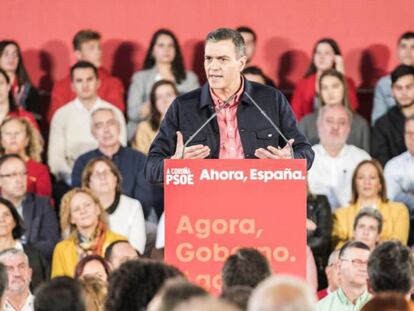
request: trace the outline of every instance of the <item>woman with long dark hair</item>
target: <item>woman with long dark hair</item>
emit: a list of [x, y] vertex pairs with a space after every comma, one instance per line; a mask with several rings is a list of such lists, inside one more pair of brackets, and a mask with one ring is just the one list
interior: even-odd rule
[[[312, 56], [312, 61], [306, 73], [304, 78], [297, 83], [291, 100], [292, 108], [299, 122], [304, 115], [312, 112], [316, 108], [319, 106], [319, 102], [317, 94], [319, 93], [319, 86], [318, 84], [319, 78], [323, 72], [333, 68], [344, 74], [344, 67], [343, 60], [340, 49], [335, 40], [329, 38], [325, 38], [318, 41], [315, 45]], [[356, 93], [355, 83], [350, 79], [346, 78], [348, 92], [351, 107], [356, 110], [359, 105]]]
[[16, 41], [8, 40], [0, 41], [0, 68], [6, 72], [9, 78], [11, 86], [11, 89], [16, 105], [30, 111], [37, 111], [36, 109], [38, 105], [38, 91], [34, 88], [26, 69], [24, 63], [20, 47]]
[[199, 87], [198, 78], [193, 72], [185, 70], [183, 59], [178, 41], [174, 34], [169, 30], [165, 29], [161, 29], [153, 34], [144, 62], [143, 70], [137, 72], [133, 75], [131, 85], [129, 89], [127, 105], [128, 105], [128, 113], [129, 123], [128, 127], [129, 139], [135, 133], [135, 129], [138, 122], [148, 116], [149, 106], [148, 102], [151, 89], [155, 82], [161, 80], [169, 80], [175, 83], [179, 92], [182, 93], [187, 92]]
[[148, 154], [149, 148], [157, 133], [158, 132], [161, 121], [172, 102], [178, 95], [178, 91], [174, 83], [168, 80], [159, 80], [153, 86], [150, 95], [150, 110], [149, 119], [139, 123], [132, 143], [133, 147], [144, 154]]

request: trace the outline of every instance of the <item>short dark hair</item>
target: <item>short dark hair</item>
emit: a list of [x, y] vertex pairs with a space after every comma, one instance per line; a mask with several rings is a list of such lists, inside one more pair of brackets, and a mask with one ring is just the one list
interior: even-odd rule
[[248, 33], [252, 35], [253, 37], [254, 42], [258, 41], [257, 40], [257, 36], [253, 29], [247, 26], [239, 26], [239, 27], [235, 29], [240, 33]]
[[399, 293], [393, 292], [386, 292], [374, 296], [362, 307], [361, 311], [379, 311], [377, 310], [386, 311], [409, 311], [411, 310], [409, 301], [405, 297], [405, 296]]
[[8, 274], [7, 269], [4, 264], [0, 262], [0, 302], [2, 298], [4, 294], [4, 293], [8, 286]]
[[254, 289], [248, 286], [231, 286], [233, 287], [224, 288], [220, 296], [220, 298], [240, 308], [240, 310], [247, 310], [248, 302], [249, 299]]
[[141, 259], [128, 261], [124, 263], [109, 276], [109, 283], [108, 294], [105, 306], [105, 311], [119, 311], [140, 310], [146, 307], [167, 279], [178, 276], [184, 275], [175, 267], [151, 260]]
[[240, 248], [236, 253], [228, 257], [223, 266], [222, 271], [222, 278], [223, 288], [239, 285], [242, 286], [249, 286], [253, 288], [264, 279], [271, 275], [271, 269], [268, 261], [264, 255], [254, 248]]
[[413, 75], [414, 77], [414, 68], [413, 66], [403, 65], [398, 65], [391, 73], [391, 79], [392, 85], [394, 85], [398, 79], [404, 76], [409, 75]]
[[41, 285], [35, 293], [34, 308], [35, 311], [86, 311], [86, 308], [81, 286], [78, 281], [68, 277], [57, 277]]
[[382, 231], [383, 223], [383, 217], [381, 213], [376, 208], [370, 207], [364, 207], [359, 211], [354, 220], [353, 229], [355, 230], [360, 219], [364, 217], [367, 217], [372, 218], [376, 220], [378, 224], [378, 233], [379, 235]]
[[81, 49], [81, 45], [86, 42], [94, 40], [99, 40], [101, 39], [101, 35], [97, 32], [92, 30], [79, 30], [81, 31], [77, 32], [73, 39], [72, 44], [73, 44], [73, 48], [75, 51]]
[[228, 28], [220, 28], [208, 33], [208, 34], [206, 38], [205, 43], [212, 42], [217, 42], [225, 40], [231, 40], [234, 44], [237, 57], [241, 58], [239, 57], [245, 56], [245, 43], [243, 38], [240, 33], [236, 30], [235, 30]]
[[73, 65], [70, 70], [71, 81], [72, 80], [73, 82], [74, 75], [74, 71], [77, 69], [92, 69], [94, 74], [97, 79], [99, 79], [98, 69], [91, 63], [87, 61], [79, 61]]
[[385, 241], [377, 246], [370, 255], [368, 262], [368, 278], [370, 286], [375, 293], [390, 291], [399, 292], [405, 295], [409, 293], [413, 284], [414, 270], [414, 258], [409, 248], [405, 246], [399, 241]]
[[95, 255], [90, 255], [86, 256], [80, 260], [77, 264], [75, 268], [75, 272], [74, 277], [75, 279], [79, 279], [83, 273], [83, 271], [85, 267], [89, 262], [94, 261], [98, 261], [104, 268], [105, 272], [107, 276], [108, 277], [110, 273], [110, 267], [107, 261], [102, 257], [94, 254]]
[[[105, 250], [105, 252], [104, 257], [107, 262], [110, 262], [111, 260], [112, 255], [114, 247], [119, 244], [124, 243], [128, 244], [132, 246], [129, 242], [128, 240], [117, 240], [109, 244]], [[141, 254], [136, 250], [137, 253], [140, 258]]]
[[399, 43], [401, 43], [402, 40], [414, 39], [414, 32], [410, 31], [408, 31], [404, 33], [399, 37], [398, 42]]
[[370, 249], [365, 243], [358, 241], [348, 241], [341, 247], [339, 253], [338, 258], [341, 259], [344, 254], [346, 251], [346, 250], [354, 248], [361, 249], [365, 250], [370, 251]]
[[157, 295], [161, 296], [161, 303], [157, 311], [168, 311], [172, 310], [181, 303], [186, 301], [194, 297], [207, 296], [209, 295], [207, 291], [199, 286], [189, 282], [183, 278], [171, 278], [165, 282], [160, 290]]
[[20, 239], [23, 235], [25, 231], [25, 228], [23, 220], [20, 216], [15, 207], [13, 203], [6, 199], [2, 197], [0, 197], [0, 204], [5, 206], [5, 207], [9, 209], [10, 212], [15, 223], [15, 226], [12, 231], [12, 235], [14, 239]]
[[0, 169], [8, 160], [13, 159], [17, 159], [19, 160], [26, 165], [26, 163], [22, 158], [20, 155], [16, 154], [12, 153], [14, 154], [5, 154], [1, 156], [0, 157]]

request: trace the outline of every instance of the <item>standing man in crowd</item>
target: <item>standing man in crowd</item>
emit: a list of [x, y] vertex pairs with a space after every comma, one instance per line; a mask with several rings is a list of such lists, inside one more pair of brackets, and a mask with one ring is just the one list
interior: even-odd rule
[[[388, 110], [396, 105], [396, 102], [393, 95], [391, 84], [391, 75], [386, 75], [380, 79], [377, 83], [375, 90], [374, 97], [374, 101], [371, 119], [372, 125], [374, 125], [377, 119], [384, 115]], [[398, 43], [397, 52], [401, 65], [414, 66], [414, 32], [406, 32], [399, 38]]]
[[[90, 30], [82, 30], [77, 33], [73, 39], [73, 47], [75, 56], [78, 61], [86, 61], [92, 63], [98, 70], [99, 80], [101, 81], [97, 92], [99, 97], [117, 107], [122, 111], [125, 111], [124, 96], [124, 87], [119, 79], [110, 75], [107, 70], [102, 67], [102, 56], [101, 35], [97, 32]], [[54, 84], [51, 96], [51, 102], [48, 114], [48, 121], [50, 123], [54, 114], [58, 109], [76, 98], [77, 94], [73, 90], [71, 86], [72, 79], [70, 75]]]
[[247, 59], [246, 64], [250, 64], [254, 55], [256, 51], [257, 41], [257, 36], [253, 29], [249, 27], [245, 26], [241, 26], [236, 29], [239, 32], [243, 38], [245, 45], [245, 54]]
[[[213, 158], [228, 159], [253, 158], [286, 159], [291, 158], [291, 145], [293, 149], [295, 158], [303, 158], [307, 160], [307, 168], [311, 167], [314, 155], [310, 145], [298, 129], [296, 119], [285, 97], [278, 90], [257, 84], [252, 84], [241, 75], [247, 61], [244, 41], [239, 32], [231, 29], [222, 28], [209, 33], [206, 39], [205, 48], [204, 65], [208, 81], [203, 87], [178, 97], [171, 105], [161, 125], [159, 132], [150, 149], [146, 166], [146, 176], [149, 181], [159, 183], [163, 181], [164, 158], [179, 159], [194, 159]], [[215, 111], [219, 114], [195, 138], [184, 150], [184, 143]], [[260, 112], [251, 99], [252, 97], [264, 111], [279, 127], [282, 133], [290, 140], [286, 143]]]

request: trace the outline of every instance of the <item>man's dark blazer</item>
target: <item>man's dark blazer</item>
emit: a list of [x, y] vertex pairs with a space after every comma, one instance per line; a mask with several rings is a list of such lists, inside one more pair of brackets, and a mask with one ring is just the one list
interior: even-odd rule
[[[175, 153], [176, 145], [176, 132], [181, 131], [185, 142], [214, 112], [214, 107], [210, 92], [208, 82], [203, 87], [176, 98], [168, 110], [164, 119], [161, 124], [159, 132], [150, 148], [146, 164], [146, 177], [148, 181], [155, 183], [163, 183], [163, 160], [170, 157]], [[305, 136], [298, 130], [296, 118], [287, 100], [281, 92], [271, 87], [245, 80], [244, 92], [248, 93], [269, 116], [288, 139], [294, 138], [293, 146], [295, 158], [303, 158], [307, 160], [307, 168], [311, 167], [315, 155]], [[238, 127], [245, 158], [255, 158], [255, 150], [259, 148], [266, 148], [270, 145], [284, 147], [286, 143], [244, 93], [237, 109], [237, 117]], [[210, 147], [210, 151], [208, 158], [219, 158], [220, 140], [218, 123], [215, 117], [195, 138], [189, 145], [202, 144]]]

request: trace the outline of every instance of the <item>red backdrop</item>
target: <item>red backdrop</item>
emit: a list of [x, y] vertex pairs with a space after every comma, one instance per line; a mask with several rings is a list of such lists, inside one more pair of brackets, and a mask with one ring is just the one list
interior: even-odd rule
[[2, 0], [2, 17], [0, 21], [0, 38], [14, 38], [21, 44], [29, 71], [35, 84], [48, 91], [54, 80], [64, 76], [73, 60], [71, 40], [76, 31], [86, 27], [95, 29], [103, 33], [104, 55], [104, 65], [127, 84], [132, 72], [140, 68], [151, 35], [157, 28], [168, 27], [177, 34], [181, 43], [187, 67], [202, 75], [202, 41], [207, 32], [219, 26], [234, 27], [241, 25], [249, 25], [257, 31], [259, 37], [258, 48], [254, 63], [260, 66], [283, 88], [288, 88], [302, 76], [306, 68], [314, 42], [325, 35], [337, 39], [343, 51], [347, 73], [356, 81], [357, 85], [372, 86], [377, 78], [398, 63], [394, 52], [397, 38], [403, 32], [414, 28], [414, 1], [363, 0], [337, 1], [322, 0], [310, 1], [266, 0], [253, 1], [239, 0], [78, 0], [65, 1], [25, 0]]

